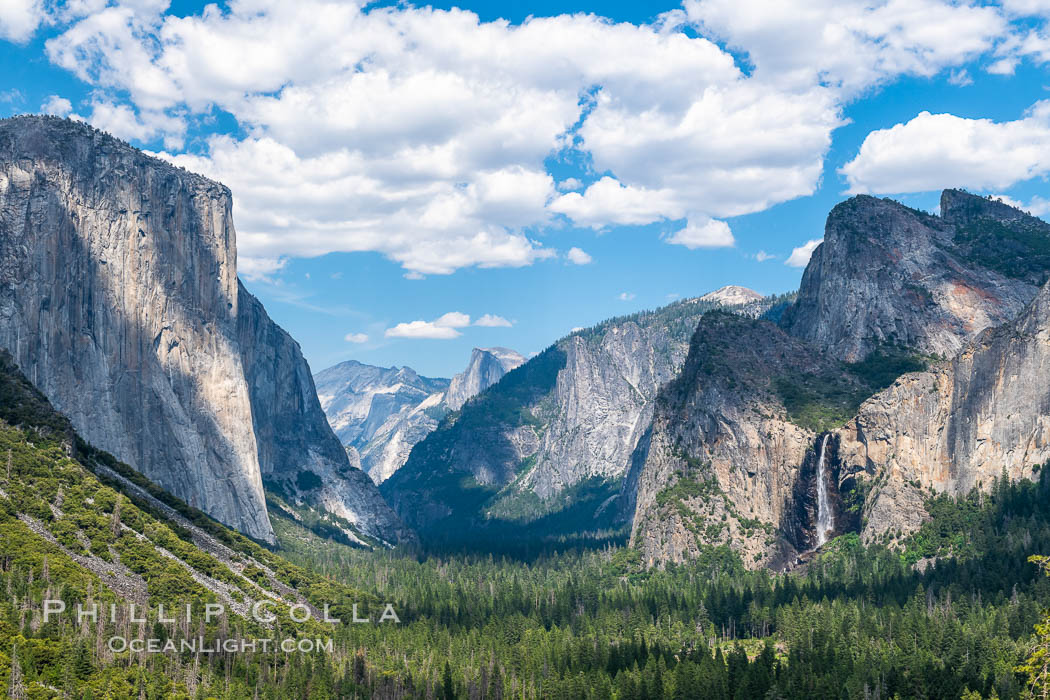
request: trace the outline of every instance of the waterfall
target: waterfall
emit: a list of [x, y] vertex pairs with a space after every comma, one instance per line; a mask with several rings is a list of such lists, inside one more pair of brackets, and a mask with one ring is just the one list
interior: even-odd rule
[[834, 527], [834, 516], [828, 499], [825, 455], [827, 442], [831, 434], [826, 434], [822, 439], [817, 467], [817, 494], [818, 512], [816, 532], [817, 540], [816, 546], [820, 547], [827, 542], [828, 534]]

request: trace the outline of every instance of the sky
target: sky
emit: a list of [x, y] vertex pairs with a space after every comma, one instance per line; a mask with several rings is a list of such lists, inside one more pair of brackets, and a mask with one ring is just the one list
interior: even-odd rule
[[225, 183], [233, 190], [239, 276], [299, 343], [315, 371], [348, 359], [446, 377], [464, 368], [473, 347], [504, 346], [532, 354], [579, 327], [737, 283], [768, 294], [795, 290], [831, 207], [854, 194], [884, 195], [936, 213], [941, 189], [952, 186], [1001, 197], [1044, 218], [1050, 216], [1050, 0], [1005, 0], [1001, 3], [936, 0], [696, 0], [657, 3], [537, 0], [432, 4], [246, 0], [214, 4], [158, 0], [0, 0], [0, 116], [43, 112], [85, 121], [155, 155]]

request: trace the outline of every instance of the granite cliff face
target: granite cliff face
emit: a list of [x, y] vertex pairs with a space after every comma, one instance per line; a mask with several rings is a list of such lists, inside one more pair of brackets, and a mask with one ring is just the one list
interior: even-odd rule
[[879, 347], [890, 343], [949, 359], [982, 330], [1012, 320], [1035, 295], [1050, 268], [1050, 249], [1044, 244], [1050, 225], [1000, 203], [955, 190], [946, 190], [941, 197], [942, 218], [884, 199], [859, 195], [836, 206], [828, 216], [823, 243], [815, 251], [805, 271], [796, 303], [785, 313], [781, 323], [789, 333], [815, 344], [841, 360], [858, 361]]
[[506, 373], [524, 363], [527, 359], [515, 351], [505, 348], [496, 347], [492, 348], [474, 348], [470, 360], [466, 369], [452, 378], [445, 395], [444, 401], [449, 410], [459, 410], [468, 400], [499, 381]]
[[434, 394], [443, 394], [449, 383], [447, 379], [435, 379], [421, 376], [409, 367], [381, 368], [350, 360], [316, 373], [315, 378], [321, 406], [341, 443], [358, 447], [365, 445], [372, 439], [389, 417], [412, 409]]
[[408, 367], [386, 369], [349, 361], [320, 372], [316, 377], [321, 403], [331, 424], [353, 460], [355, 457], [376, 484], [382, 483], [405, 464], [413, 447], [437, 427], [441, 418], [499, 380], [508, 371], [523, 363], [526, 359], [515, 351], [504, 348], [474, 348], [467, 368], [450, 380], [421, 377]]
[[508, 374], [500, 382], [446, 418], [437, 430], [414, 448], [405, 466], [382, 485], [382, 492], [405, 520], [418, 528], [447, 528], [469, 534], [468, 525], [534, 522], [588, 503], [580, 518], [595, 527], [609, 525], [618, 511], [613, 505], [633, 450], [647, 429], [652, 413], [652, 402], [660, 386], [674, 377], [684, 362], [691, 333], [702, 314], [721, 305], [692, 298], [655, 311], [612, 320], [568, 336]]
[[808, 409], [822, 401], [841, 412], [851, 410], [860, 397], [870, 392], [870, 386], [847, 366], [827, 356], [801, 340], [790, 337], [772, 323], [715, 311], [701, 318], [680, 376], [660, 390], [650, 430], [633, 455], [631, 470], [624, 486], [622, 500], [627, 515], [633, 515], [631, 544], [639, 548], [647, 565], [695, 558], [713, 546], [724, 545], [737, 552], [748, 566], [775, 566], [817, 546], [814, 524], [817, 516], [816, 468], [819, 449], [818, 433], [825, 418]]
[[682, 374], [661, 392], [652, 424], [635, 453], [620, 503], [632, 522], [632, 541], [650, 565], [696, 557], [721, 544], [739, 552], [747, 565], [779, 566], [817, 546], [818, 493], [827, 497], [823, 512], [833, 535], [858, 530], [866, 540], [891, 541], [918, 528], [926, 516], [925, 499], [933, 493], [965, 494], [975, 487], [988, 489], [996, 477], [1024, 478], [1049, 458], [1047, 427], [1050, 423], [1050, 395], [1045, 380], [1050, 360], [1050, 290], [1040, 288], [1050, 271], [1050, 225], [994, 200], [950, 190], [943, 192], [940, 218], [888, 201], [859, 196], [837, 206], [829, 216], [826, 237], [807, 267], [798, 297], [779, 322], [789, 335], [716, 315], [702, 318]]
[[349, 536], [363, 535], [390, 543], [413, 539], [413, 534], [406, 529], [383, 499], [367, 475], [349, 462], [346, 452], [333, 432], [321, 407], [309, 367], [297, 343], [269, 318], [263, 305], [241, 285], [239, 289], [240, 308], [238, 317], [239, 343], [248, 384], [262, 476], [266, 484], [275, 486], [295, 503], [309, 505], [342, 518], [357, 531]]
[[[0, 346], [8, 349], [21, 369], [88, 441], [118, 457], [190, 504], [260, 540], [272, 541], [261, 476], [292, 477], [308, 465], [355, 480], [348, 462], [333, 461], [335, 441], [317, 405], [308, 369], [294, 344], [238, 284], [230, 191], [221, 185], [159, 161], [85, 125], [53, 118], [23, 117], [0, 121]], [[388, 510], [377, 515], [377, 522], [397, 522]], [[374, 489], [370, 498], [381, 511]]]
[[962, 495], [976, 487], [987, 489], [1002, 475], [1010, 479], [1031, 478], [1034, 468], [1050, 460], [1050, 301], [1050, 286], [1046, 286], [1016, 320], [981, 334], [949, 362], [940, 363], [928, 371], [903, 375], [894, 385], [863, 403], [857, 416], [839, 431], [842, 478], [862, 481], [871, 488], [864, 506], [862, 535], [866, 540], [891, 539], [919, 528], [926, 513], [922, 502], [929, 491]]
[[329, 421], [350, 457], [378, 485], [404, 464], [412, 447], [438, 426], [438, 421], [444, 413], [443, 399], [448, 380], [422, 377], [410, 368], [383, 368], [347, 361], [322, 371], [315, 376], [321, 404]]

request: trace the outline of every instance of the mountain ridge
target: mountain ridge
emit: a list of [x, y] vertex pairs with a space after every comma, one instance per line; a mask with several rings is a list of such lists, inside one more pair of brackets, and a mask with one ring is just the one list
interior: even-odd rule
[[[564, 337], [442, 421], [441, 425], [414, 448], [405, 466], [381, 485], [381, 491], [398, 513], [419, 531], [429, 531], [435, 537], [486, 536], [489, 528], [519, 536], [525, 524], [563, 513], [565, 522], [583, 523], [588, 530], [616, 530], [617, 507], [611, 505], [627, 472], [631, 452], [644, 434], [658, 387], [672, 378], [683, 361], [696, 321], [707, 311], [723, 305], [694, 299], [681, 300], [659, 309], [613, 318]], [[588, 493], [588, 512], [573, 510], [579, 501], [562, 497], [572, 488]], [[736, 309], [741, 313], [759, 314], [773, 304], [769, 299]]]

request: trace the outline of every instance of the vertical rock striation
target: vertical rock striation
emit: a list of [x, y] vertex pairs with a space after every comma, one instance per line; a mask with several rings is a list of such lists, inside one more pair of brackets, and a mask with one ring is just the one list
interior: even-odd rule
[[[192, 505], [260, 540], [273, 541], [262, 488], [262, 472], [281, 474], [315, 463], [317, 454], [330, 461], [334, 439], [316, 404], [305, 363], [293, 344], [238, 284], [230, 192], [226, 187], [153, 158], [83, 124], [48, 117], [20, 117], [0, 121], [0, 346], [9, 350], [22, 370], [90, 443], [117, 456]], [[352, 472], [348, 464], [330, 463], [332, 473]], [[270, 382], [289, 381], [287, 386], [271, 387]]]
[[943, 218], [889, 200], [860, 195], [835, 206], [827, 218], [824, 241], [815, 251], [805, 271], [796, 303], [785, 314], [781, 323], [787, 331], [822, 348], [837, 358], [856, 362], [883, 344], [898, 345], [949, 359], [982, 330], [1012, 320], [1035, 295], [1050, 266], [1050, 256], [1041, 244], [1032, 245], [1028, 230], [1046, 236], [1050, 225], [1005, 205], [956, 190], [946, 190], [942, 196]]
[[[465, 536], [472, 534], [469, 524], [485, 525], [494, 521], [530, 522], [575, 506], [571, 488], [598, 482], [607, 492], [582, 519], [597, 524], [599, 516], [615, 514], [618, 509], [610, 506], [630, 465], [632, 452], [644, 435], [652, 416], [652, 403], [661, 385], [674, 378], [684, 362], [693, 330], [703, 313], [723, 306], [723, 302], [687, 299], [657, 310], [614, 319], [568, 336], [508, 374], [501, 381], [451, 415], [413, 450], [406, 465], [382, 485], [382, 490], [402, 517], [419, 529], [438, 524]], [[765, 300], [734, 308], [743, 313], [757, 314], [769, 307]]]
[[311, 504], [348, 521], [359, 533], [391, 543], [413, 538], [385, 502], [367, 475], [350, 463], [346, 452], [331, 428], [321, 407], [310, 369], [296, 341], [269, 318], [261, 303], [241, 285], [240, 290], [239, 343], [249, 388], [254, 424], [259, 447], [259, 460], [262, 477], [298, 502]]
[[700, 320], [681, 374], [659, 392], [650, 431], [634, 453], [631, 471], [624, 485], [623, 503], [628, 516], [633, 516], [631, 543], [640, 549], [647, 565], [692, 559], [714, 546], [725, 546], [738, 553], [747, 566], [775, 566], [819, 544], [817, 476], [820, 445], [814, 425], [803, 425], [787, 405], [797, 393], [808, 392], [830, 396], [853, 396], [865, 390], [864, 384], [842, 365], [801, 340], [789, 336], [770, 322], [712, 311]]
[[[633, 521], [632, 539], [650, 565], [696, 557], [715, 544], [738, 550], [747, 565], [776, 565], [821, 543], [820, 512], [834, 525], [831, 534], [859, 529], [866, 540], [893, 540], [918, 528], [926, 516], [925, 499], [932, 493], [964, 494], [975, 487], [988, 489], [997, 477], [1022, 478], [1050, 458], [1050, 391], [1045, 387], [1050, 365], [1050, 287], [1045, 286], [1050, 269], [1050, 225], [998, 201], [950, 189], [942, 193], [940, 218], [890, 201], [861, 196], [836, 206], [828, 217], [825, 239], [806, 268], [798, 298], [779, 320], [789, 336], [711, 315], [701, 320], [682, 374], [661, 392], [652, 425], [633, 457], [622, 500]], [[824, 472], [827, 502], [820, 504], [820, 448], [828, 448]], [[917, 371], [917, 352], [927, 355], [928, 369]]]
[[445, 395], [444, 401], [449, 410], [459, 410], [468, 400], [496, 383], [508, 372], [524, 363], [527, 359], [515, 351], [506, 348], [495, 347], [491, 348], [474, 348], [470, 360], [466, 369], [452, 378]]
[[950, 362], [941, 363], [927, 371], [904, 375], [894, 385], [863, 403], [857, 416], [839, 431], [844, 478], [865, 479], [870, 487], [864, 510], [863, 536], [868, 540], [877, 539], [892, 531], [906, 534], [918, 528], [925, 516], [924, 497], [930, 491], [963, 495], [975, 487], [988, 489], [999, 476], [1014, 479], [1031, 477], [1034, 469], [1050, 460], [1050, 364], [1050, 286], [1046, 286], [1016, 320], [985, 332], [969, 344]]

